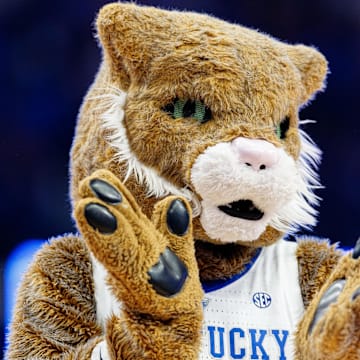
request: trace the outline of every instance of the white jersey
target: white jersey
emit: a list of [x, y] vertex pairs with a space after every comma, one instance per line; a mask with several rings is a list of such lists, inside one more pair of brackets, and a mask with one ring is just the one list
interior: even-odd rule
[[253, 359], [288, 360], [293, 359], [293, 344], [292, 337], [297, 324], [303, 313], [304, 309], [299, 282], [298, 265], [295, 254], [297, 243], [281, 240], [272, 245], [261, 249], [246, 269], [240, 274], [221, 284], [204, 285], [205, 295], [203, 302], [204, 310], [204, 317], [202, 347], [199, 359], [203, 360], [222, 359], [226, 360], [235, 359]]

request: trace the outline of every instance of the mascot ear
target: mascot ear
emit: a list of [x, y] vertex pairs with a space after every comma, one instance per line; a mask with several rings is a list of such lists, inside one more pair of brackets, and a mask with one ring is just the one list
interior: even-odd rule
[[301, 79], [304, 87], [304, 92], [301, 101], [305, 103], [313, 98], [317, 92], [323, 90], [326, 84], [325, 82], [328, 71], [328, 63], [324, 56], [318, 51], [312, 47], [301, 45], [287, 45], [286, 47], [287, 53], [292, 62], [298, 69], [301, 75]]
[[104, 52], [105, 65], [110, 66], [112, 80], [118, 81], [125, 91], [131, 83], [140, 81], [146, 72], [146, 69], [152, 58], [162, 53], [161, 46], [171, 38], [171, 19], [162, 12], [155, 8], [149, 7], [141, 7], [128, 3], [113, 3], [104, 6], [99, 12], [96, 23], [99, 40]]

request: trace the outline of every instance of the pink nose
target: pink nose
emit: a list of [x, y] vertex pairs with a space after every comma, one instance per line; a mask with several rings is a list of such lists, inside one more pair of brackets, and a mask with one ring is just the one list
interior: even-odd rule
[[241, 162], [252, 168], [256, 171], [263, 170], [270, 168], [278, 163], [279, 159], [279, 150], [272, 144], [264, 140], [256, 139], [251, 139], [240, 137], [232, 141], [231, 145], [236, 155]]

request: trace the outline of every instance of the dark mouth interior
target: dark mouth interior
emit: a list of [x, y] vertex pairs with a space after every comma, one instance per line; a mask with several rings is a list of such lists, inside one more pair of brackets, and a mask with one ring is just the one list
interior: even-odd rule
[[257, 208], [251, 200], [240, 200], [224, 205], [218, 206], [219, 209], [228, 215], [233, 217], [256, 221], [261, 219], [263, 217], [264, 213]]

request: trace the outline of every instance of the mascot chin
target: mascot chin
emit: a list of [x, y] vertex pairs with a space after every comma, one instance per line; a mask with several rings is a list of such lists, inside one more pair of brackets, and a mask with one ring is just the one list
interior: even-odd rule
[[70, 171], [73, 214], [78, 232], [51, 239], [37, 254], [24, 277], [18, 293], [6, 355], [7, 360], [36, 360], [241, 359], [360, 360], [360, 244], [350, 253], [344, 254], [324, 241], [310, 237], [288, 241], [285, 236], [315, 223], [317, 197], [312, 191], [319, 186], [316, 170], [321, 153], [302, 128], [298, 110], [323, 89], [327, 71], [327, 60], [313, 47], [283, 43], [262, 33], [209, 16], [190, 12], [169, 11], [127, 3], [113, 3], [101, 8], [96, 22], [102, 60], [98, 73], [81, 107], [71, 153]]

